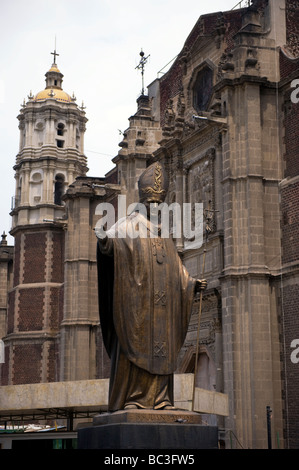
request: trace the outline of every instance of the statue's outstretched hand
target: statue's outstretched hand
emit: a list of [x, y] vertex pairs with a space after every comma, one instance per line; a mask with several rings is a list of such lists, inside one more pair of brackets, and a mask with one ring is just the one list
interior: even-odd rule
[[197, 279], [196, 281], [196, 285], [195, 290], [197, 292], [204, 291], [207, 287], [207, 281], [205, 280], [201, 280]]

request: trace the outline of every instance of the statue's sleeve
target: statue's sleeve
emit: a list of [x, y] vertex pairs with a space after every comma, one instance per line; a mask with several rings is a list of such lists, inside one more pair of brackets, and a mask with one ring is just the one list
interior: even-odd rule
[[97, 246], [97, 257], [98, 279], [98, 291], [99, 313], [101, 327], [104, 344], [108, 354], [111, 358], [115, 332], [114, 333], [113, 314], [113, 286], [114, 270], [113, 247], [113, 240], [107, 237], [103, 239], [98, 239]]
[[107, 236], [103, 238], [98, 238], [98, 247], [100, 251], [103, 255], [109, 256], [113, 256], [113, 239]]

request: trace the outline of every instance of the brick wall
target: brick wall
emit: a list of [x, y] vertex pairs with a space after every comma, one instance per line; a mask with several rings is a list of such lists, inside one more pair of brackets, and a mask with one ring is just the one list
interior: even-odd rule
[[[297, 0], [286, 0], [286, 11], [287, 43], [285, 49], [280, 51], [280, 70], [281, 78], [284, 88], [284, 105], [283, 109], [284, 115], [283, 125], [284, 133], [284, 177], [289, 179], [284, 181], [281, 191], [282, 233], [282, 261], [286, 271], [289, 262], [293, 264], [299, 261], [299, 182], [297, 176], [299, 176], [299, 104], [293, 103], [291, 99], [291, 94], [294, 89], [290, 87], [293, 79], [299, 79], [299, 13]], [[291, 362], [291, 344], [293, 340], [299, 338], [299, 278], [294, 274], [285, 276], [281, 296], [282, 301], [283, 325], [284, 384], [285, 414], [285, 435], [288, 448], [299, 448], [299, 411], [298, 400], [299, 378], [299, 364]]]
[[231, 51], [234, 45], [234, 35], [240, 30], [242, 23], [242, 16], [243, 12], [239, 10], [238, 12], [238, 10], [236, 11], [225, 12], [223, 17], [225, 26], [225, 37], [226, 47], [225, 52], [227, 52]]
[[5, 386], [3, 385], [8, 385], [9, 366], [10, 352], [9, 347], [6, 346], [5, 349], [5, 363], [1, 364], [0, 365], [0, 385]]
[[61, 287], [52, 287], [50, 290], [50, 312], [49, 323], [50, 329], [54, 330], [58, 330], [60, 322], [62, 321], [63, 315], [63, 291]]
[[28, 288], [26, 289], [21, 289], [19, 293], [19, 306], [18, 327], [19, 331], [35, 331], [42, 330], [43, 326], [44, 296], [44, 288]]
[[168, 101], [179, 93], [182, 87], [182, 67], [181, 63], [177, 60], [165, 77], [160, 80], [160, 102], [161, 122], [162, 126], [164, 123], [164, 117]]
[[12, 291], [8, 293], [8, 313], [7, 332], [8, 334], [12, 333], [14, 329], [14, 324], [15, 304], [15, 291]]
[[292, 58], [287, 55], [281, 50], [280, 53], [280, 70], [281, 78], [282, 80], [287, 78], [294, 74], [294, 73], [298, 72], [299, 68], [299, 57], [298, 59], [294, 58]]
[[110, 171], [105, 177], [105, 183], [114, 184], [118, 184], [118, 173], [117, 166], [116, 168]]
[[47, 375], [47, 381], [50, 382], [58, 381], [59, 375], [59, 351], [57, 342], [55, 341], [56, 342], [51, 342], [49, 346], [48, 361], [47, 370], [48, 374]]
[[282, 255], [283, 263], [288, 263], [299, 260], [299, 181], [282, 189], [281, 205], [282, 209], [282, 235], [283, 251]]
[[52, 235], [53, 251], [52, 274], [52, 282], [63, 282], [64, 274], [64, 232], [53, 232]]
[[[18, 343], [14, 338], [8, 345], [12, 364], [12, 377], [8, 378], [8, 368], [2, 367], [0, 372], [2, 383], [11, 383], [15, 384], [26, 383], [36, 383], [42, 380], [58, 380], [58, 339], [54, 336], [49, 339], [44, 336], [43, 330], [54, 335], [59, 333], [59, 326], [63, 318], [64, 249], [64, 231], [37, 231], [35, 232], [24, 232], [15, 236], [14, 290], [9, 292], [8, 303], [8, 334], [20, 335], [22, 341]], [[27, 332], [26, 340], [22, 335]], [[58, 284], [51, 285], [51, 281]], [[38, 339], [37, 332], [39, 332], [40, 339]]]
[[28, 233], [25, 235], [24, 252], [24, 283], [45, 282], [46, 252], [46, 233], [37, 232], [35, 233]]
[[41, 370], [42, 348], [42, 344], [26, 344], [22, 345], [18, 345], [14, 346], [13, 374], [13, 384], [39, 383], [41, 380]]
[[287, 430], [287, 435], [289, 442], [289, 448], [298, 448], [299, 424], [299, 410], [298, 401], [299, 379], [299, 363], [293, 363], [291, 360], [291, 354], [293, 350], [291, 347], [291, 342], [299, 337], [298, 307], [299, 303], [299, 284], [286, 286], [283, 291], [284, 326], [285, 342], [286, 347], [285, 352], [285, 383], [284, 392], [287, 403], [286, 418], [288, 423]]
[[[285, 177], [293, 177], [299, 175], [299, 103], [292, 102], [291, 93], [297, 89], [291, 86], [291, 82], [290, 81], [284, 96], [284, 145]], [[283, 55], [281, 65], [282, 75], [294, 76], [299, 79], [299, 60], [294, 62], [288, 59]]]
[[14, 256], [13, 267], [14, 265], [13, 284], [14, 286], [18, 285], [20, 281], [20, 266], [21, 246], [21, 234], [17, 234], [15, 237]]

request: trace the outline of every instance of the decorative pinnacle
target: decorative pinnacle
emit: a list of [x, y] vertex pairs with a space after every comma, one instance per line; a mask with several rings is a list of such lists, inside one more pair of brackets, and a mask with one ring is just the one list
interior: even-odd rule
[[7, 241], [6, 238], [7, 236], [4, 230], [1, 236], [2, 238], [2, 239], [0, 243], [1, 246], [7, 245]]

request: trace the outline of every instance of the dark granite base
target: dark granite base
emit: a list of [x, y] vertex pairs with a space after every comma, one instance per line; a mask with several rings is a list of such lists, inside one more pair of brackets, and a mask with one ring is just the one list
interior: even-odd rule
[[[119, 416], [114, 413], [110, 415], [108, 414], [97, 417], [94, 421], [94, 425], [89, 427], [78, 430], [78, 448], [81, 449], [218, 449], [218, 428], [213, 426], [208, 426], [200, 424], [196, 424], [196, 416], [189, 413], [190, 418], [188, 420], [188, 413], [182, 413], [182, 417], [176, 412], [175, 414], [166, 412], [156, 413], [151, 420], [146, 419], [146, 414], [132, 414], [122, 412]], [[134, 415], [138, 417], [134, 421]]]

